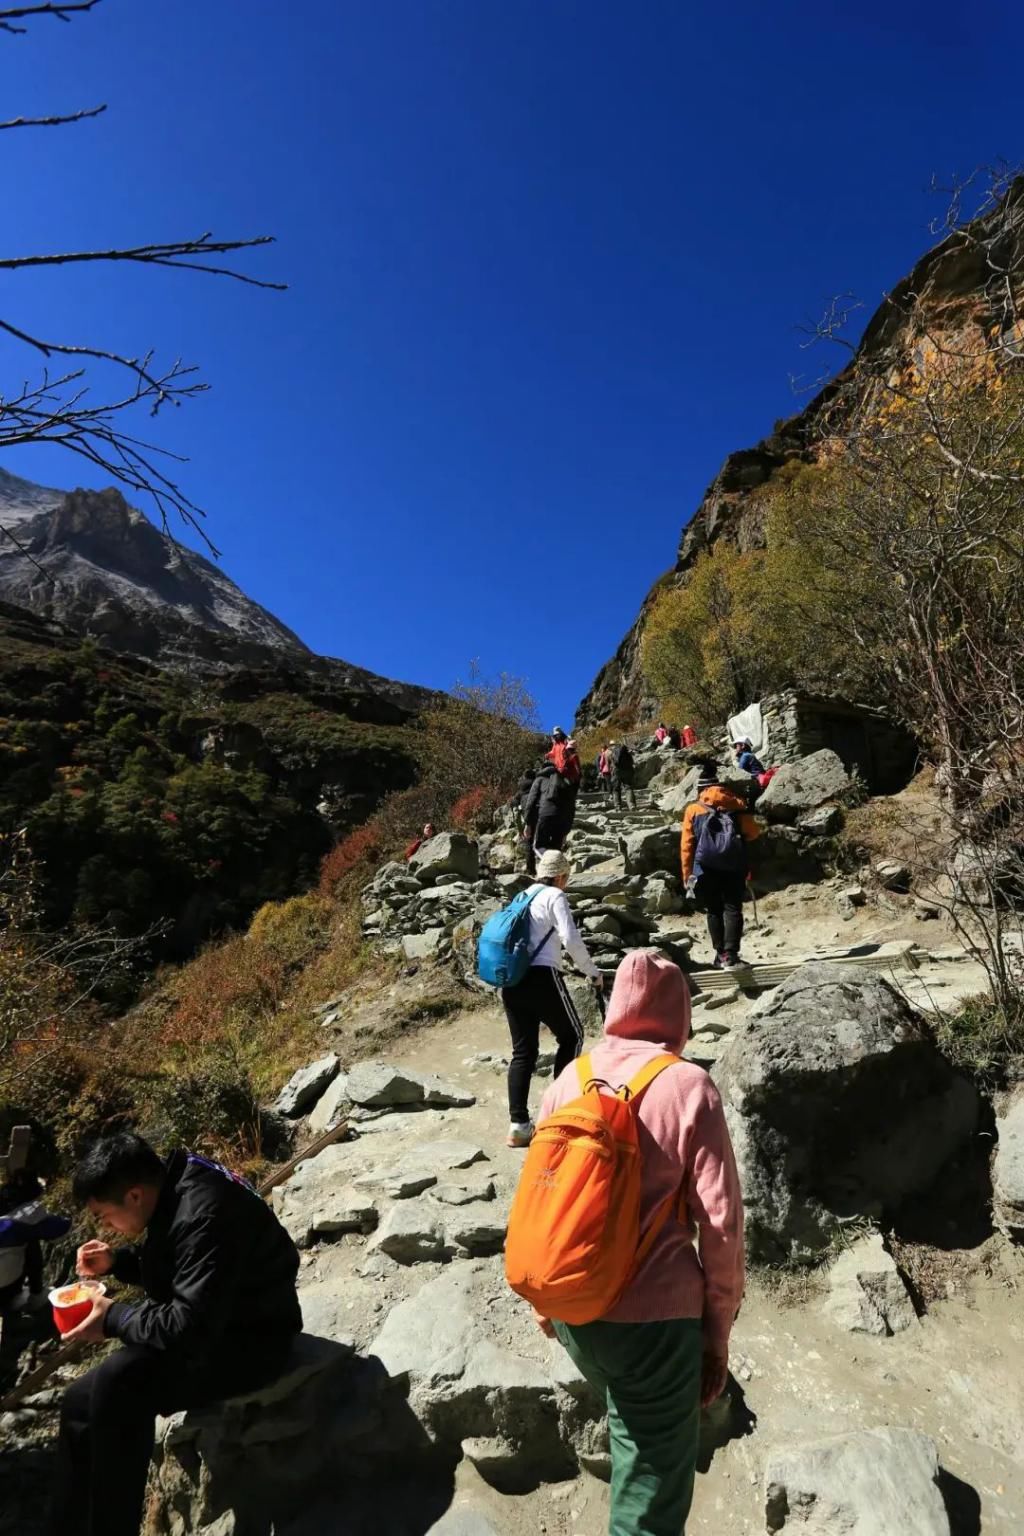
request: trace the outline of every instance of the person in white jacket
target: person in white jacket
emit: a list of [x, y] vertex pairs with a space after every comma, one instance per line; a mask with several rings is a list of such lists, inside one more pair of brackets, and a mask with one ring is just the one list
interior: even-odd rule
[[515, 986], [502, 988], [501, 995], [512, 1040], [512, 1057], [508, 1074], [510, 1125], [507, 1142], [510, 1147], [528, 1147], [534, 1130], [529, 1111], [529, 1090], [539, 1051], [540, 1025], [545, 1023], [555, 1036], [557, 1049], [554, 1071], [556, 1077], [583, 1050], [583, 1026], [561, 971], [565, 952], [599, 992], [603, 989], [603, 975], [590, 957], [575, 924], [565, 890], [572, 868], [560, 850], [542, 852], [537, 865], [538, 883], [531, 888], [528, 940], [532, 963], [523, 979]]

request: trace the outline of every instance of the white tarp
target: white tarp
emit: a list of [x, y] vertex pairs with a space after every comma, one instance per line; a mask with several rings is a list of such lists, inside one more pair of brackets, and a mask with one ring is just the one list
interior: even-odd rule
[[743, 711], [728, 720], [727, 727], [730, 741], [748, 740], [755, 755], [760, 756], [769, 750], [768, 732], [767, 725], [762, 716], [760, 702], [749, 706]]

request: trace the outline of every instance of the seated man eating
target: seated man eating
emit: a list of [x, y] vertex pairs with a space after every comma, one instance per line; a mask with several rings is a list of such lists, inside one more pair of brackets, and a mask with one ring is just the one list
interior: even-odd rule
[[167, 1414], [258, 1389], [281, 1373], [302, 1322], [295, 1286], [299, 1260], [296, 1248], [269, 1207], [246, 1183], [214, 1163], [180, 1150], [164, 1161], [142, 1137], [122, 1132], [97, 1142], [74, 1172], [73, 1195], [103, 1227], [142, 1243], [114, 1250], [103, 1241], [89, 1241], [78, 1249], [77, 1268], [84, 1278], [108, 1276], [143, 1289], [148, 1299], [126, 1302], [99, 1295], [89, 1316], [65, 1338], [88, 1343], [117, 1339], [124, 1346], [69, 1386], [64, 1395], [49, 1536], [138, 1536], [157, 1413]]

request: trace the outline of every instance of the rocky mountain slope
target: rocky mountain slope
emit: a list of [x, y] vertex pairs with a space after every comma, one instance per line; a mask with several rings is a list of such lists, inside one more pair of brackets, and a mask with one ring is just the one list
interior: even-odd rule
[[146, 656], [164, 663], [196, 659], [219, 665], [264, 659], [267, 651], [298, 657], [310, 654], [299, 638], [261, 606], [250, 599], [213, 563], [160, 531], [116, 490], [62, 492], [28, 483], [0, 469], [0, 526], [14, 537], [0, 537], [0, 597], [103, 641], [113, 649]]
[[756, 445], [730, 453], [683, 529], [674, 564], [649, 592], [636, 619], [613, 656], [600, 671], [577, 711], [576, 730], [597, 726], [619, 710], [632, 717], [655, 714], [659, 702], [651, 697], [642, 672], [641, 641], [647, 611], [665, 580], [683, 580], [700, 552], [722, 538], [731, 540], [742, 550], [757, 547], [763, 540], [755, 493], [792, 459], [812, 463], [839, 426], [836, 407], [853, 369], [864, 366], [875, 377], [883, 365], [901, 366], [916, 356], [924, 338], [955, 338], [960, 351], [978, 354], [1017, 324], [1018, 306], [986, 255], [995, 232], [1015, 245], [1014, 254], [999, 265], [1019, 272], [1024, 231], [1024, 178], [1016, 179], [993, 211], [952, 233], [931, 249], [887, 296], [867, 324], [856, 353], [849, 363], [798, 415], [776, 424], [773, 432]]

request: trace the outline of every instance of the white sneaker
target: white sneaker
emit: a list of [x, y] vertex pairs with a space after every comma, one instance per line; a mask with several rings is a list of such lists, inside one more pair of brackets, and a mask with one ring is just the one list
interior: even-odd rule
[[509, 1131], [506, 1141], [506, 1145], [511, 1148], [523, 1148], [529, 1146], [534, 1134], [534, 1125], [530, 1122], [523, 1124], [510, 1124]]

